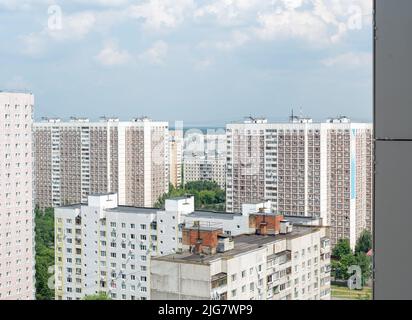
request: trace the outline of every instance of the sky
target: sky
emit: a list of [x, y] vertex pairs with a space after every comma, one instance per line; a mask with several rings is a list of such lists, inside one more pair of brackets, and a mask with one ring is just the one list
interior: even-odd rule
[[52, 0], [0, 0], [0, 90], [32, 91], [36, 97], [35, 118], [80, 116], [96, 119], [102, 116], [116, 116], [123, 120], [144, 116], [157, 120], [172, 121], [178, 120], [194, 126], [218, 126], [250, 116], [265, 117], [272, 121], [285, 121], [293, 109], [295, 113], [321, 120], [338, 115], [346, 115], [357, 121], [372, 121], [372, 0]]

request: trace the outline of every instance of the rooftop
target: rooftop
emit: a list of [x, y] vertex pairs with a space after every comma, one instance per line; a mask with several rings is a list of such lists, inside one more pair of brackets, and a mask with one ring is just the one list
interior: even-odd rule
[[82, 204], [79, 203], [79, 204], [64, 205], [57, 208], [62, 209], [80, 209], [82, 205]]
[[196, 211], [194, 212], [189, 214], [188, 217], [199, 218], [213, 218], [215, 217], [221, 219], [226, 219], [230, 220], [234, 219], [235, 216], [242, 216], [242, 214], [238, 213], [219, 212], [209, 211]]
[[161, 210], [162, 209], [154, 208], [132, 207], [130, 206], [117, 206], [119, 207], [105, 209], [106, 212], [128, 213], [141, 214], [151, 214]]
[[292, 233], [283, 235], [275, 235], [263, 236], [254, 234], [248, 235], [241, 235], [233, 238], [234, 242], [234, 249], [223, 253], [218, 253], [210, 255], [204, 255], [194, 254], [188, 251], [165, 256], [151, 258], [154, 260], [181, 263], [203, 264], [207, 265], [216, 260], [221, 259], [229, 259], [234, 256], [244, 254], [258, 249], [265, 245], [287, 239], [294, 239], [317, 231], [320, 228], [308, 227], [296, 227]]
[[[131, 206], [117, 206], [119, 207], [111, 208], [107, 208], [103, 211], [110, 212], [125, 213], [146, 214], [156, 213], [156, 212], [161, 210], [162, 209], [154, 208], [133, 207]], [[67, 205], [59, 207], [61, 209], [81, 209], [82, 206], [87, 206], [87, 204], [75, 204], [71, 205]]]
[[192, 197], [194, 196], [192, 195], [186, 195], [184, 196], [176, 197], [165, 199], [168, 200], [176, 200], [174, 201], [181, 200], [186, 200], [191, 198]]

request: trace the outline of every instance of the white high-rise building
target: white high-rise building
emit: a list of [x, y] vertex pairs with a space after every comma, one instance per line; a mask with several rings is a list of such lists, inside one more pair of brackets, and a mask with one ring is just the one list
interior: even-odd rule
[[261, 213], [250, 215], [251, 221], [260, 221], [250, 233], [231, 237], [224, 233], [223, 228], [218, 222], [187, 224], [183, 227], [183, 252], [165, 256], [152, 258], [151, 266], [151, 294], [153, 299], [160, 300], [330, 300], [330, 247], [325, 228], [320, 228], [305, 226], [293, 226], [281, 216], [264, 213], [264, 220]]
[[177, 129], [169, 131], [169, 144], [170, 154], [169, 159], [170, 163], [169, 167], [170, 177], [170, 183], [176, 188], [181, 187], [182, 183], [182, 177], [183, 155], [183, 146], [184, 142], [183, 135], [183, 129]]
[[119, 196], [119, 204], [126, 205], [152, 207], [163, 194], [168, 192], [169, 182], [169, 146], [168, 123], [152, 121], [146, 118], [138, 119], [128, 122], [122, 122], [114, 118], [102, 118], [100, 122], [91, 122], [87, 119], [73, 118], [68, 122], [63, 122], [59, 119], [48, 119], [34, 124], [34, 154], [36, 167], [35, 174], [35, 198], [36, 204], [43, 208], [72, 204], [85, 203], [89, 194], [97, 193], [116, 192]]
[[150, 268], [152, 256], [168, 254], [178, 251], [181, 246], [181, 239], [179, 235], [179, 227], [185, 215], [194, 211], [194, 198], [184, 197], [166, 201], [165, 210], [131, 207], [118, 205], [118, 198], [116, 194], [107, 194], [103, 195], [89, 195], [88, 204], [67, 206], [55, 209], [55, 261], [56, 265], [55, 276], [56, 284], [55, 295], [57, 300], [73, 300], [80, 299], [87, 295], [91, 295], [102, 292], [108, 293], [113, 300], [145, 300], [150, 298]]
[[334, 246], [340, 238], [348, 238], [354, 247], [357, 238], [364, 229], [372, 230], [373, 148], [373, 124], [363, 123], [354, 123], [345, 117], [330, 119], [324, 123], [315, 123], [309, 118], [292, 117], [290, 123], [269, 123], [264, 119], [251, 119], [242, 123], [227, 125], [227, 211], [239, 212], [241, 205], [252, 200], [264, 201], [271, 200], [274, 210], [288, 216], [310, 216], [322, 218], [324, 224], [331, 226], [331, 241]]
[[216, 182], [224, 190], [226, 183], [226, 135], [224, 134], [209, 133], [205, 134], [201, 132], [192, 132], [185, 135], [185, 141], [184, 160], [183, 173], [184, 183], [196, 181], [211, 181]]
[[33, 116], [34, 98], [32, 94], [0, 92], [0, 300], [5, 299], [15, 300], [20, 299], [29, 300], [35, 298], [35, 290], [34, 229], [33, 198], [32, 120]]
[[[313, 260], [313, 264], [304, 269], [298, 274], [289, 266], [277, 261], [298, 277], [311, 272], [312, 280], [302, 281], [302, 288], [306, 292], [306, 286], [311, 286], [310, 292], [299, 294], [293, 298], [327, 298], [329, 292], [330, 258], [327, 246], [327, 229], [308, 225], [302, 235], [296, 229], [293, 234], [288, 235], [293, 243], [289, 246], [281, 241], [285, 238], [279, 235], [282, 231], [281, 225], [286, 222], [283, 216], [273, 213], [270, 208], [270, 203], [245, 204], [241, 214], [195, 211], [193, 195], [166, 200], [164, 210], [123, 206], [118, 205], [116, 194], [89, 195], [88, 204], [67, 206], [55, 209], [55, 260], [56, 300], [70, 300], [81, 299], [85, 296], [103, 292], [108, 293], [114, 300], [137, 300], [155, 298], [168, 292], [168, 288], [159, 286], [159, 274], [155, 280], [152, 279], [154, 258], [172, 254], [185, 255], [188, 248], [188, 241], [196, 240], [197, 231], [204, 227], [209, 231], [218, 225], [219, 237], [224, 238], [235, 236], [235, 243], [239, 237], [248, 237], [264, 244], [272, 244], [268, 251], [275, 250], [272, 254], [288, 257], [287, 262], [291, 262], [290, 250], [306, 259]], [[250, 267], [259, 265], [262, 260], [259, 252], [259, 256], [248, 256]], [[238, 243], [248, 253], [255, 250], [255, 244]], [[227, 254], [238, 256], [238, 247], [229, 247]], [[175, 277], [174, 273], [162, 267], [163, 277]], [[206, 234], [202, 242], [205, 248], [211, 238]], [[312, 254], [296, 252], [311, 247]], [[287, 280], [288, 273], [282, 273], [282, 283]], [[151, 296], [153, 283], [155, 283], [155, 297]], [[259, 251], [266, 252], [266, 247], [259, 246]], [[304, 260], [294, 260], [297, 265]], [[188, 237], [187, 230], [191, 230], [192, 234]], [[291, 289], [290, 283], [286, 289]], [[324, 295], [320, 294], [322, 288]], [[320, 246], [325, 243], [325, 248]], [[191, 289], [197, 291], [197, 287]]]

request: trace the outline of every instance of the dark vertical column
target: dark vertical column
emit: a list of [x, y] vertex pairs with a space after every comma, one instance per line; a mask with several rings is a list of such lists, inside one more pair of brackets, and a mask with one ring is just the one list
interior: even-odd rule
[[375, 265], [374, 294], [375, 299], [412, 299], [412, 162], [412, 30], [412, 0], [375, 0], [375, 85], [374, 90], [375, 102], [375, 173], [374, 258]]

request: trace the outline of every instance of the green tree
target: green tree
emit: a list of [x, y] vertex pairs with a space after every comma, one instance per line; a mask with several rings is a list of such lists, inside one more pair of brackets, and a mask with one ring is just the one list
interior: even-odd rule
[[100, 293], [93, 295], [87, 295], [82, 299], [85, 300], [91, 300], [95, 301], [104, 300], [111, 300], [111, 299], [108, 295], [108, 294], [104, 292], [100, 292]]
[[352, 249], [351, 249], [349, 240], [347, 239], [340, 239], [337, 244], [334, 248], [332, 252], [332, 256], [337, 260], [341, 260], [342, 258], [343, 257], [352, 253]]
[[364, 253], [357, 253], [355, 256], [356, 265], [357, 265], [361, 268], [362, 274], [362, 285], [365, 285], [366, 283], [370, 278], [372, 274], [372, 261], [371, 257], [369, 257]]
[[46, 209], [44, 212], [36, 208], [35, 213], [35, 239], [36, 243], [35, 248], [36, 254], [35, 258], [36, 262], [36, 300], [54, 300], [54, 290], [49, 288], [48, 283], [50, 277], [53, 277], [53, 273], [49, 273], [49, 270], [54, 264], [54, 213], [53, 209]]
[[368, 230], [364, 230], [361, 234], [356, 244], [355, 251], [357, 253], [368, 253], [372, 248], [372, 235]]
[[195, 198], [195, 209], [204, 209], [218, 211], [225, 211], [225, 202], [226, 198], [225, 191], [221, 189], [217, 183], [210, 181], [194, 181], [192, 182], [188, 182], [185, 186], [180, 188], [176, 188], [171, 185], [168, 193], [160, 197], [155, 205], [156, 208], [164, 208], [165, 203], [166, 199], [188, 195], [193, 195]]
[[351, 266], [359, 266], [361, 270], [362, 274], [362, 286], [370, 279], [372, 272], [372, 259], [365, 254], [370, 250], [369, 242], [369, 236], [367, 232], [363, 232], [361, 237], [358, 241], [357, 246], [357, 252], [354, 254], [351, 249], [349, 241], [345, 239], [340, 240], [333, 250], [332, 254], [333, 258], [331, 263], [332, 269], [332, 275], [337, 279], [344, 280], [348, 280], [351, 275], [353, 274], [349, 274], [348, 271]]
[[352, 252], [349, 253], [341, 256], [339, 260], [333, 260], [332, 263], [332, 272], [333, 276], [337, 279], [343, 280], [347, 280], [352, 275], [348, 273], [349, 268], [352, 266], [357, 264], [356, 258], [355, 257]]

